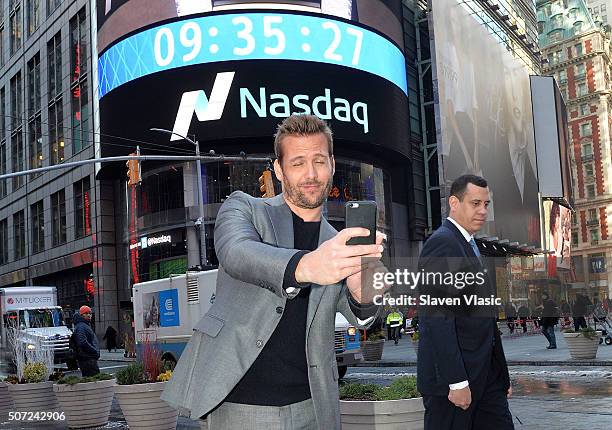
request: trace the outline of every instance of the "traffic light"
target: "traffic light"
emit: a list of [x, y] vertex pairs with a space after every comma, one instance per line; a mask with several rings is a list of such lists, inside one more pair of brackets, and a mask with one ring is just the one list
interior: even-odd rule
[[272, 172], [269, 170], [265, 170], [259, 178], [259, 182], [261, 194], [263, 198], [270, 197], [274, 197], [275, 195], [274, 185], [272, 177]]
[[[126, 163], [127, 169], [127, 173], [128, 185], [136, 185], [141, 182], [140, 167], [139, 160], [128, 160]], [[132, 153], [129, 155], [135, 156], [138, 154]]]

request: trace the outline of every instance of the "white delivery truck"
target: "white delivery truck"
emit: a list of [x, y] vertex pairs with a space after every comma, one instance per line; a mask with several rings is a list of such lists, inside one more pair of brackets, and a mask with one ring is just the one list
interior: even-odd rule
[[[167, 278], [135, 284], [133, 288], [133, 296], [136, 348], [139, 354], [143, 348], [143, 339], [155, 340], [163, 360], [176, 363], [183, 351], [192, 334], [193, 328], [201, 318], [209, 309], [215, 298], [217, 274], [218, 270], [188, 273], [183, 275], [173, 275]], [[335, 323], [335, 351], [340, 377], [344, 376], [348, 366], [362, 360], [359, 331], [346, 320], [343, 315], [337, 312]]]
[[162, 359], [168, 361], [176, 363], [192, 334], [193, 327], [209, 309], [215, 297], [217, 274], [217, 270], [190, 272], [180, 275], [172, 275], [167, 278], [134, 284], [133, 289], [133, 297], [136, 349], [138, 354], [142, 353], [143, 339], [149, 339], [157, 342], [157, 346], [160, 350]]
[[8, 343], [8, 336], [7, 329], [12, 326], [18, 328], [18, 341], [34, 345], [33, 339], [37, 339], [38, 343], [53, 349], [55, 363], [65, 362], [69, 347], [69, 340], [72, 333], [64, 323], [62, 309], [57, 303], [57, 296], [56, 287], [25, 286], [21, 287], [0, 288], [0, 345], [4, 358], [9, 359], [11, 347]]

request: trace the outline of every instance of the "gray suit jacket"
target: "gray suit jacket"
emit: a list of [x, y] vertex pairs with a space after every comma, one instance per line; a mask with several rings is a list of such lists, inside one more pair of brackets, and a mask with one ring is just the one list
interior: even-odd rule
[[[214, 304], [194, 328], [194, 332], [175, 369], [173, 376], [162, 395], [162, 399], [196, 419], [207, 414], [221, 403], [250, 368], [280, 321], [285, 303], [296, 295], [298, 290], [289, 297], [282, 287], [285, 269], [290, 259], [298, 250], [293, 249], [293, 221], [290, 209], [281, 195], [268, 199], [254, 198], [242, 192], [235, 192], [222, 204], [215, 226], [215, 248], [219, 262], [216, 297]], [[362, 327], [350, 307], [345, 282], [326, 286], [313, 285], [309, 298], [305, 344], [309, 369], [309, 381], [318, 427], [322, 429], [341, 429], [338, 394], [338, 376], [334, 346], [335, 312], [339, 311], [355, 326]], [[322, 218], [319, 237], [319, 244], [333, 237], [338, 232]]]

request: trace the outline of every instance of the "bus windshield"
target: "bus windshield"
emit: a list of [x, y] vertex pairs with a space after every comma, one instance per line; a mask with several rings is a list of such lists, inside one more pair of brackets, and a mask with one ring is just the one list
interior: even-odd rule
[[64, 325], [63, 317], [60, 309], [27, 309], [19, 311], [19, 320], [20, 326], [27, 328], [34, 328], [57, 327]]

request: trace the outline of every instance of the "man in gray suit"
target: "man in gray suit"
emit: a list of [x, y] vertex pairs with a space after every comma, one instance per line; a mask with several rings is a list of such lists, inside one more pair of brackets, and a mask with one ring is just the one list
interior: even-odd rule
[[[351, 228], [338, 232], [320, 215], [331, 186], [334, 169], [332, 133], [326, 123], [315, 116], [296, 115], [288, 118], [279, 126], [275, 138], [275, 173], [284, 188], [281, 195], [267, 199], [254, 198], [236, 191], [222, 204], [215, 227], [215, 248], [219, 262], [216, 299], [208, 313], [199, 321], [162, 398], [173, 406], [186, 410], [193, 420], [207, 415], [210, 429], [340, 429], [337, 369], [334, 350], [334, 327], [336, 310], [340, 312], [356, 327], [366, 327], [378, 313], [378, 307], [372, 304], [373, 294], [381, 294], [361, 285], [363, 256], [379, 261], [383, 251], [383, 235], [360, 228]], [[347, 246], [350, 237], [365, 236], [376, 233], [376, 244]]]

